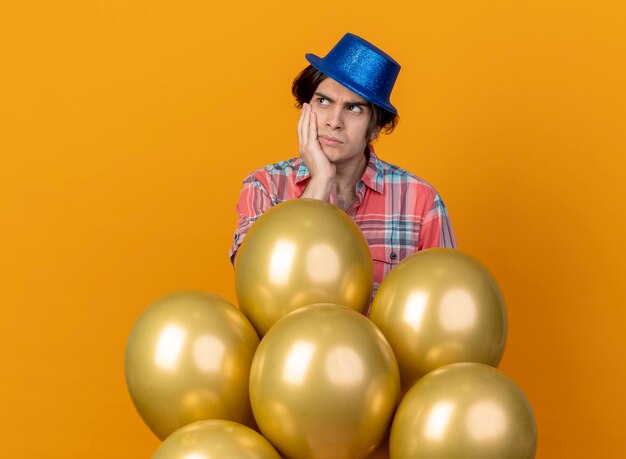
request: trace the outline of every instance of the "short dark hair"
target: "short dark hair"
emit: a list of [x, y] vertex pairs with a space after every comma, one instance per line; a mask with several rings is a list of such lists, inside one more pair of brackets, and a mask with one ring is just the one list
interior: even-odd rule
[[[311, 100], [320, 83], [329, 77], [310, 65], [302, 70], [294, 80], [292, 86], [292, 93], [296, 100], [296, 108], [302, 108], [303, 103], [309, 103]], [[368, 102], [372, 115], [368, 129], [368, 136], [377, 129], [386, 134], [390, 134], [396, 126], [399, 120], [398, 115], [388, 111], [378, 106]]]

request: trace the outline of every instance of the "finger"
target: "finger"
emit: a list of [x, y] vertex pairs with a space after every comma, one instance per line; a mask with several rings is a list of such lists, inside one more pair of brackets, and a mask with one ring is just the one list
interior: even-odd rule
[[303, 109], [302, 130], [301, 128], [302, 140], [302, 147], [305, 149], [309, 139], [308, 132], [308, 128], [310, 117], [310, 107], [307, 103]]
[[309, 122], [307, 128], [307, 136], [310, 143], [314, 144], [318, 142], [317, 137], [318, 137], [317, 126], [317, 117], [316, 113], [311, 110], [310, 115]]
[[303, 125], [303, 121], [305, 109], [306, 104], [303, 104], [298, 122], [297, 127], [297, 132], [299, 145], [299, 149], [301, 150], [303, 145], [302, 134]]

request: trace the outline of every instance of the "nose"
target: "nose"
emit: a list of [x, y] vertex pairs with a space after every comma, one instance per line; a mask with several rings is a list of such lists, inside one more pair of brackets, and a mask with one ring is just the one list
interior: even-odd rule
[[335, 104], [331, 109], [327, 111], [326, 126], [333, 130], [338, 130], [342, 129], [343, 125], [343, 111], [339, 105], [340, 104]]

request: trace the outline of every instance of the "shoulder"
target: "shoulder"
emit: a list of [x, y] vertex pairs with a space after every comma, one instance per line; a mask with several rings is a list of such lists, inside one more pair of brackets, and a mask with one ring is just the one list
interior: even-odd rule
[[287, 160], [281, 161], [263, 166], [253, 171], [246, 176], [243, 183], [250, 182], [255, 182], [259, 181], [264, 182], [271, 179], [275, 176], [295, 176], [299, 171], [301, 163], [301, 159], [298, 157]]
[[301, 159], [299, 157], [295, 157], [287, 160], [279, 161], [275, 163], [269, 164], [257, 169], [248, 175], [252, 175], [265, 174], [274, 175], [278, 174], [287, 175], [291, 173], [297, 173], [301, 163]]
[[433, 185], [411, 172], [399, 166], [377, 158], [379, 170], [381, 171], [383, 180], [386, 184], [392, 184], [403, 185], [410, 188], [415, 188], [425, 192], [437, 193]]

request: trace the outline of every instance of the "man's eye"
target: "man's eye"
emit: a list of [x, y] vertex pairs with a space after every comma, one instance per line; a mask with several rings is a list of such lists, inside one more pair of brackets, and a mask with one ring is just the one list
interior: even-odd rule
[[321, 105], [328, 105], [328, 100], [322, 97], [319, 97], [318, 99], [318, 103]]
[[353, 105], [348, 107], [348, 110], [355, 113], [359, 113], [362, 112], [362, 108], [360, 106], [356, 105]]

